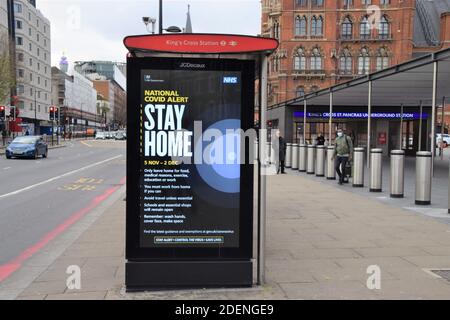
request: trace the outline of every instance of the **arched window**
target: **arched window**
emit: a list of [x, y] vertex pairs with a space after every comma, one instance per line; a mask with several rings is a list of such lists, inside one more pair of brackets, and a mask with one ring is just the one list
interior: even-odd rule
[[314, 36], [322, 36], [323, 34], [323, 19], [320, 15], [319, 17], [313, 16], [311, 22], [311, 35]]
[[380, 21], [379, 26], [379, 38], [382, 39], [389, 39], [390, 37], [390, 24], [386, 17], [387, 16], [383, 16]]
[[279, 39], [280, 37], [280, 25], [278, 21], [275, 21], [273, 25], [273, 36], [275, 39]]
[[353, 60], [350, 52], [347, 48], [343, 50], [340, 57], [340, 73], [342, 74], [349, 75], [353, 74]]
[[297, 6], [306, 6], [307, 4], [307, 0], [295, 0], [296, 7]]
[[362, 75], [365, 74], [369, 74], [370, 70], [370, 57], [369, 52], [367, 48], [362, 48], [359, 55], [358, 62], [358, 74]]
[[294, 56], [294, 70], [298, 71], [302, 71], [306, 70], [306, 57], [305, 52], [303, 48], [299, 48], [296, 52]]
[[377, 57], [377, 71], [379, 71], [388, 68], [390, 63], [389, 62], [389, 55], [387, 50], [383, 47], [378, 50]]
[[353, 30], [353, 25], [349, 17], [346, 17], [343, 22], [342, 25], [341, 30], [341, 34], [343, 39], [350, 39], [352, 38]]
[[310, 62], [310, 69], [315, 71], [319, 71], [322, 70], [322, 56], [319, 49], [318, 48], [314, 48], [312, 51]]
[[296, 88], [296, 96], [297, 98], [302, 97], [305, 95], [305, 90], [303, 86], [300, 86]]
[[361, 39], [369, 39], [371, 35], [370, 23], [366, 15], [361, 21], [360, 26], [360, 35]]
[[307, 20], [305, 16], [302, 17], [298, 16], [297, 16], [295, 20], [295, 36], [306, 36], [307, 30]]
[[323, 0], [312, 0], [312, 5], [315, 6], [323, 6]]

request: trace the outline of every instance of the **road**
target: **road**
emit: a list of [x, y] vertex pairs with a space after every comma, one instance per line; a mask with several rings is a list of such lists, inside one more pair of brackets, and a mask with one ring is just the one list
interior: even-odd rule
[[30, 256], [43, 248], [47, 243], [66, 230], [78, 218], [87, 214], [123, 184], [126, 173], [126, 146], [125, 142], [107, 141], [86, 141], [69, 143], [68, 147], [50, 150], [48, 159], [28, 160], [6, 160], [3, 155], [0, 160], [0, 277], [9, 275], [11, 267], [16, 268]]

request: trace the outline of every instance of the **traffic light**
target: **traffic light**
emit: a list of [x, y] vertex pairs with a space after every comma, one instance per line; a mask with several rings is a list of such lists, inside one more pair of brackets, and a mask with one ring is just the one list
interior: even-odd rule
[[54, 121], [55, 119], [55, 110], [56, 108], [52, 106], [49, 109], [49, 117], [51, 121]]
[[0, 121], [6, 121], [6, 107], [4, 106], [0, 106]]

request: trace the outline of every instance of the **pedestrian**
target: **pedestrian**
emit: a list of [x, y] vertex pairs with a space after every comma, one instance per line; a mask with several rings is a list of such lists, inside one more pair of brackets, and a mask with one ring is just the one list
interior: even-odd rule
[[7, 133], [6, 130], [2, 130], [2, 134], [3, 146], [5, 146], [6, 142]]
[[285, 169], [285, 163], [286, 157], [287, 145], [284, 138], [281, 135], [281, 134], [280, 130], [277, 130], [274, 138], [272, 143], [273, 147], [273, 150], [276, 155], [278, 151], [278, 156], [276, 160], [277, 175], [278, 174], [286, 174]]
[[25, 135], [25, 136], [29, 136], [30, 134], [29, 130], [27, 128]]
[[325, 144], [325, 138], [322, 133], [319, 133], [318, 137], [316, 138], [316, 142], [317, 146], [324, 146]]
[[339, 177], [339, 185], [342, 185], [344, 183], [345, 173], [345, 169], [348, 162], [352, 160], [353, 148], [353, 143], [351, 138], [345, 134], [342, 129], [338, 129], [337, 134], [335, 151], [333, 156], [333, 160], [337, 159], [336, 160], [336, 164], [335, 169]]

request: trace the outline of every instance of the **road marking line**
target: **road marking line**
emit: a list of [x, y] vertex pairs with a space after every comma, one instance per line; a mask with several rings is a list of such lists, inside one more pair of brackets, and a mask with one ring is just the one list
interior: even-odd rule
[[90, 148], [94, 147], [93, 146], [84, 141], [81, 141], [81, 145], [82, 144]]
[[10, 167], [5, 167], [7, 168], [3, 168], [3, 170], [10, 170], [12, 168]]
[[2, 195], [0, 195], [0, 199], [19, 194], [23, 192], [28, 191], [39, 186], [49, 183], [74, 174], [103, 164], [122, 157], [124, 155], [119, 155], [114, 157], [98, 162], [70, 172], [57, 176], [41, 182], [16, 191], [12, 192]]
[[53, 230], [45, 235], [42, 239], [35, 244], [25, 250], [18, 256], [9, 262], [3, 265], [0, 265], [0, 283], [11, 276], [15, 272], [22, 267], [23, 263], [29, 259], [43, 248], [58, 236], [63, 233], [81, 219], [88, 214], [122, 187], [123, 184], [108, 189], [101, 195], [98, 196], [93, 199], [88, 206], [75, 213]]

